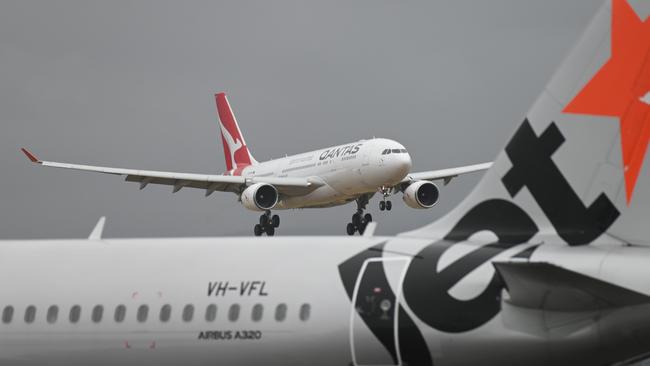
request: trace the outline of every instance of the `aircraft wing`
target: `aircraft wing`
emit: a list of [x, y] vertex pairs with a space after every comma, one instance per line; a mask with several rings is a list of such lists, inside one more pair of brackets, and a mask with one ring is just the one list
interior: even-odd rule
[[281, 193], [289, 196], [308, 193], [321, 185], [318, 181], [307, 178], [271, 177], [250, 177], [219, 175], [212, 175], [156, 171], [127, 169], [97, 166], [74, 164], [46, 161], [41, 160], [29, 151], [25, 149], [21, 149], [31, 162], [44, 166], [82, 171], [94, 172], [115, 175], [124, 176], [126, 181], [140, 183], [140, 189], [144, 189], [148, 184], [156, 184], [172, 186], [174, 194], [184, 187], [204, 189], [207, 196], [217, 191], [240, 193], [246, 186], [257, 183], [266, 183], [272, 185]]
[[421, 180], [431, 181], [438, 180], [444, 180], [445, 185], [449, 183], [454, 178], [460, 175], [475, 172], [487, 170], [492, 166], [492, 162], [483, 163], [459, 167], [437, 170], [411, 173], [404, 178], [401, 183], [406, 183]]

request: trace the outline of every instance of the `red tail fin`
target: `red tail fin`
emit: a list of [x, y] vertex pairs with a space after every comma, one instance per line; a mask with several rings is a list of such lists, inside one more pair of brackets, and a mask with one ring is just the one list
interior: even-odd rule
[[228, 101], [225, 93], [219, 93], [215, 95], [220, 125], [227, 171], [231, 171], [256, 163], [247, 147], [244, 139]]

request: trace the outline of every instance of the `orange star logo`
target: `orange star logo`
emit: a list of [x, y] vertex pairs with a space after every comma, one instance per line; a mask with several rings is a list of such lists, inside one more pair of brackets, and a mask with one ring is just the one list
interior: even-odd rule
[[626, 0], [612, 0], [611, 51], [611, 57], [607, 62], [564, 109], [566, 113], [619, 117], [627, 202], [629, 205], [643, 162], [650, 137], [650, 20], [641, 20]]

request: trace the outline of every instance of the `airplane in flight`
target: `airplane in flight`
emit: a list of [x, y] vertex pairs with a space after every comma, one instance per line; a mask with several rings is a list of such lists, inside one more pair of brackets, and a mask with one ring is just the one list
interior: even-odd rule
[[126, 169], [42, 161], [26, 149], [21, 150], [33, 162], [45, 166], [126, 176], [126, 181], [140, 182], [140, 190], [151, 184], [172, 185], [174, 194], [184, 187], [203, 189], [207, 197], [216, 191], [235, 192], [244, 207], [251, 210], [264, 212], [254, 226], [254, 235], [259, 236], [265, 233], [271, 237], [280, 224], [279, 215], [272, 215], [271, 210], [332, 207], [356, 201], [357, 208], [346, 228], [347, 235], [362, 234], [367, 224], [372, 221], [372, 214], [363, 212], [375, 192], [383, 195], [379, 205], [380, 211], [391, 210], [392, 202], [386, 198], [402, 191], [404, 202], [410, 207], [418, 209], [432, 208], [439, 200], [439, 189], [432, 181], [441, 180], [446, 184], [452, 179], [460, 175], [489, 169], [491, 162], [440, 170], [411, 173], [411, 158], [404, 146], [393, 140], [381, 138], [363, 140], [264, 162], [256, 162], [248, 148], [225, 94], [221, 93], [215, 95], [227, 172], [221, 175], [180, 173]]
[[650, 126], [650, 105], [644, 97], [650, 89], [650, 22], [649, 1], [607, 0], [559, 70], [553, 77], [475, 189], [450, 213], [430, 225], [395, 236], [375, 237], [373, 221], [361, 237], [321, 237], [126, 239], [102, 239], [103, 219], [87, 240], [0, 241], [0, 363], [8, 365], [267, 365], [422, 366], [489, 365], [627, 365], [650, 357], [650, 172], [646, 163]]

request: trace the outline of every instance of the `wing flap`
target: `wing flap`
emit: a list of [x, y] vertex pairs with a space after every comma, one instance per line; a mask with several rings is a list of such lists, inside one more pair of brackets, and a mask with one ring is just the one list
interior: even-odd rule
[[510, 296], [507, 301], [516, 306], [554, 311], [589, 311], [610, 308], [615, 308], [650, 303], [650, 297], [641, 293], [560, 267], [546, 262], [511, 261], [492, 263], [503, 280]]

